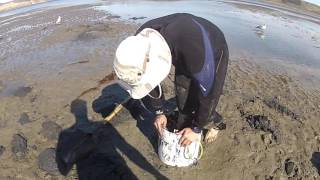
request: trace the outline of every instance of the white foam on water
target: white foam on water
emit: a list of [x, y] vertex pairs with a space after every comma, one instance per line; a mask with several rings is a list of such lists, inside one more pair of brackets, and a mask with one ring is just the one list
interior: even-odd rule
[[12, 1], [14, 0], [0, 0], [0, 4], [7, 3]]

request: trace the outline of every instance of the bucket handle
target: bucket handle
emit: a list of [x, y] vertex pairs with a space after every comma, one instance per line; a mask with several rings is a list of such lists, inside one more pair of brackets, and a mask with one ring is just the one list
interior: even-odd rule
[[[200, 160], [202, 158], [203, 154], [203, 146], [201, 142], [199, 140], [200, 152], [198, 157], [197, 160]], [[188, 145], [185, 149], [184, 153], [184, 157], [187, 159], [191, 159], [191, 158], [186, 156], [186, 151], [189, 146]]]

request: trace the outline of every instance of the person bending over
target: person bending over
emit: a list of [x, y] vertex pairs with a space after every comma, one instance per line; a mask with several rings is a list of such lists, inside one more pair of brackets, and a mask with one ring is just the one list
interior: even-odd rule
[[121, 42], [117, 48], [114, 63], [114, 69], [116, 74], [120, 80], [120, 84], [130, 95], [134, 99], [140, 99], [148, 104], [156, 113], [154, 124], [160, 136], [163, 128], [166, 128], [167, 122], [167, 118], [163, 111], [163, 106], [164, 98], [160, 84], [168, 75], [172, 65], [175, 67], [175, 88], [177, 103], [179, 114], [177, 126], [181, 135], [180, 144], [184, 146], [188, 145], [199, 137], [197, 134], [206, 128], [205, 141], [210, 142], [216, 139], [219, 130], [225, 129], [225, 125], [222, 118], [216, 111], [216, 107], [223, 89], [228, 63], [229, 56], [228, 47], [223, 32], [215, 25], [206, 19], [189, 14], [183, 13], [177, 13], [154, 19], [145, 23], [139, 28], [134, 36], [128, 37]]

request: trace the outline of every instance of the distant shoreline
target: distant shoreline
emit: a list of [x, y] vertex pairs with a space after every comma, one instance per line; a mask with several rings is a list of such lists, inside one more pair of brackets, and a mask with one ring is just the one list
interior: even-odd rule
[[14, 0], [6, 3], [0, 4], [0, 13], [7, 11], [8, 11], [24, 7], [29, 6], [31, 5], [40, 3], [47, 2], [47, 0], [30, 0], [20, 1], [22, 0], [18, 1]]
[[[293, 8], [310, 12], [315, 13], [315, 14], [320, 15], [320, 6], [316, 4], [311, 3], [306, 1], [302, 1], [301, 0], [301, 4], [297, 2], [300, 2], [299, 0], [264, 0], [265, 2], [269, 2], [274, 3], [279, 5], [283, 5], [288, 7], [292, 7]], [[286, 1], [285, 3], [283, 2]], [[294, 3], [295, 1], [296, 3]]]

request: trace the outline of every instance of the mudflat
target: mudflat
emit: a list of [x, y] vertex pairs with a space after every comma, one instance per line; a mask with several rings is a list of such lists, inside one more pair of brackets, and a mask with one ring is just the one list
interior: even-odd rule
[[[268, 66], [251, 56], [245, 54], [231, 57], [223, 94], [220, 99], [218, 109], [227, 124], [227, 129], [221, 132], [217, 140], [211, 144], [204, 144], [204, 155], [197, 165], [186, 168], [169, 167], [161, 163], [156, 153], [157, 136], [152, 125], [152, 121], [148, 112], [124, 110], [99, 132], [100, 148], [73, 166], [67, 176], [62, 176], [56, 163], [56, 149], [62, 133], [72, 126], [82, 121], [87, 121], [86, 127], [88, 131], [99, 125], [105, 115], [102, 111], [105, 105], [116, 98], [103, 96], [114, 76], [112, 74], [112, 64], [115, 50], [120, 41], [135, 32], [139, 24], [132, 21], [124, 21], [119, 16], [95, 10], [89, 5], [66, 7], [33, 12], [28, 14], [1, 18], [0, 41], [0, 173], [0, 179], [105, 179], [109, 176], [114, 178], [165, 179], [318, 179], [320, 168], [320, 110], [320, 91], [315, 88], [309, 88], [299, 81], [293, 73], [284, 69], [305, 68], [305, 79], [310, 78], [309, 85], [313, 83], [312, 76], [316, 76], [318, 72], [312, 68], [270, 60]], [[164, 82], [164, 89], [167, 99], [175, 98], [172, 83], [172, 75]], [[61, 24], [55, 24], [58, 16], [62, 17]]]

